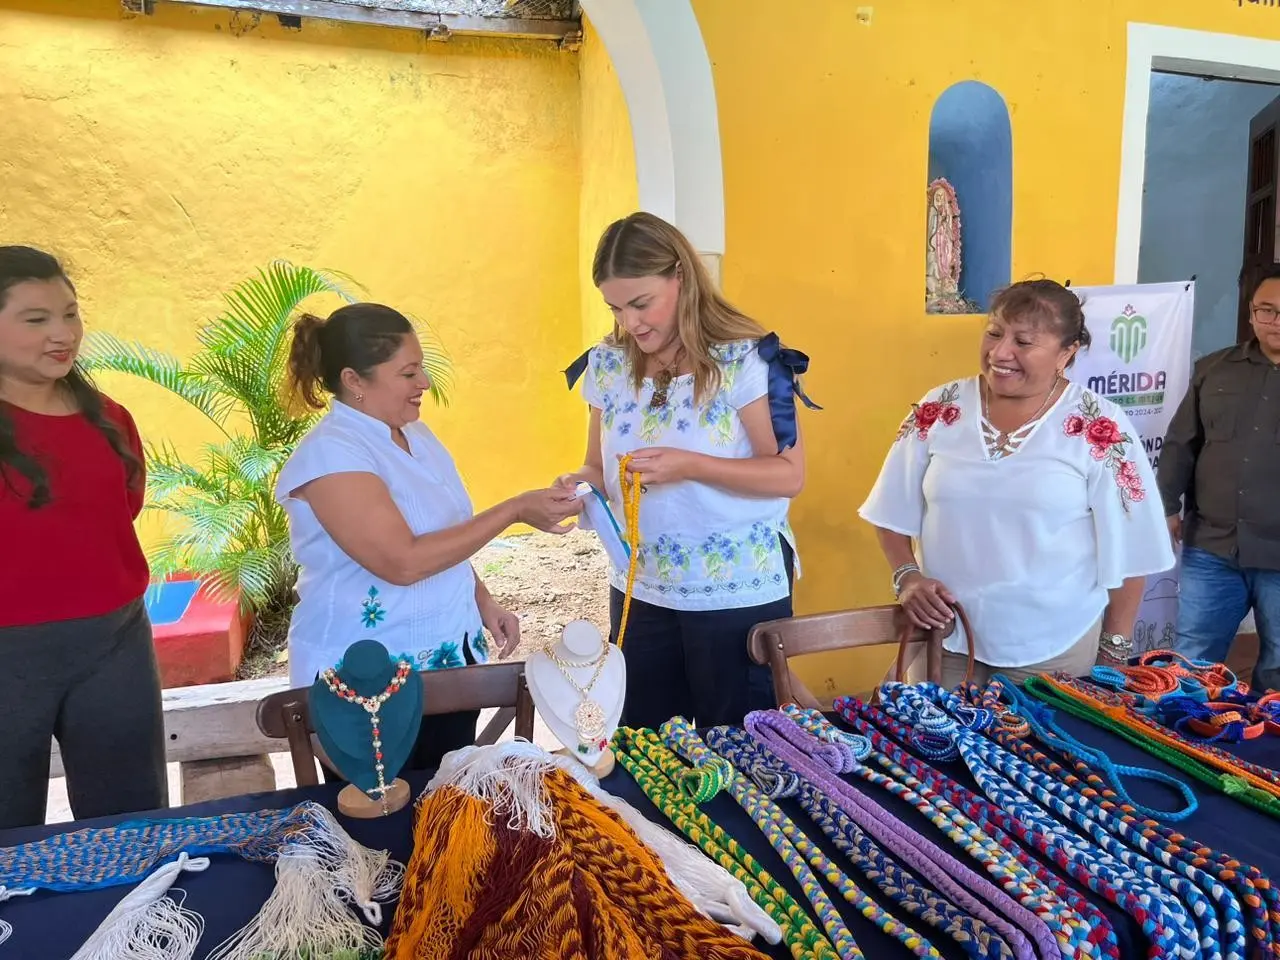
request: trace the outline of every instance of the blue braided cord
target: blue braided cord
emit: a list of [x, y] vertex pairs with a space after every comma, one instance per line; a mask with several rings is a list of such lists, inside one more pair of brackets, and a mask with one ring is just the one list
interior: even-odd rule
[[[1230, 960], [1245, 960], [1245, 925], [1241, 905], [1230, 892], [1201, 870], [1178, 861], [1131, 827], [1065, 785], [1033, 769], [1020, 771], [1024, 787], [1030, 789], [1038, 801], [1058, 815], [1075, 823], [1123, 862], [1150, 877], [1178, 895], [1200, 921], [1202, 953], [1206, 957], [1219, 957], [1224, 955]], [[975, 747], [990, 762], [1007, 775], [1018, 777], [1014, 770], [1024, 762], [991, 742]], [[1150, 856], [1190, 878], [1190, 882], [1168, 869], [1152, 868], [1151, 864], [1120, 845], [1107, 832], [1108, 828]], [[1209, 900], [1221, 910], [1226, 921], [1221, 928]], [[1203, 887], [1211, 894], [1208, 898], [1191, 884]]]
[[730, 794], [756, 823], [782, 858], [800, 885], [842, 960], [861, 960], [864, 956], [840, 914], [825, 892], [809, 864], [842, 889], [841, 893], [853, 904], [865, 899], [871, 902], [777, 806], [737, 772], [736, 768], [725, 759], [712, 753], [687, 721], [677, 716], [663, 724], [659, 732], [669, 748], [690, 763], [695, 770], [712, 765], [719, 765], [719, 773]]
[[[937, 797], [965, 810], [988, 835], [992, 837], [1029, 869], [1034, 867], [1040, 883], [1053, 884], [1050, 889], [1069, 905], [1075, 913], [1086, 918], [1092, 930], [1091, 941], [1097, 943], [1110, 960], [1119, 960], [1119, 945], [1114, 929], [1103, 913], [1082, 895], [1076, 887], [1058, 877], [1047, 864], [1032, 856], [1013, 838], [1017, 834], [1027, 846], [1035, 846], [1018, 832], [1026, 827], [1001, 807], [992, 804], [899, 747], [892, 739], [898, 732], [895, 723], [887, 714], [851, 698], [843, 698], [836, 703], [837, 712], [858, 730], [877, 739], [873, 742], [885, 756], [907, 766], [924, 780], [924, 792], [931, 797]], [[1081, 879], [1066, 866], [1058, 866], [1087, 887], [1087, 879]], [[909, 742], [909, 736], [903, 736], [903, 742]]]
[[[801, 775], [742, 730], [725, 726], [707, 730], [705, 737], [708, 746], [753, 780], [772, 801], [792, 796], [842, 853], [891, 900], [907, 911], [953, 936], [969, 955], [978, 958], [1013, 958], [1013, 953], [997, 934], [995, 941], [984, 923], [963, 913], [942, 898], [921, 887], [913, 877], [886, 856], [841, 809]], [[868, 899], [858, 909], [884, 932], [904, 943], [916, 956], [940, 957], [928, 940]]]
[[[1199, 936], [1181, 904], [1148, 878], [1130, 869], [1095, 844], [1090, 843], [1051, 818], [1018, 787], [998, 774], [970, 749], [972, 742], [982, 738], [956, 725], [956, 747], [980, 787], [990, 800], [1026, 822], [1034, 823], [1049, 843], [1071, 859], [1087, 866], [1090, 878], [1113, 887], [1121, 898], [1126, 912], [1142, 911], [1146, 919], [1134, 914], [1141, 924], [1144, 934], [1163, 952], [1191, 960], [1199, 955]], [[885, 712], [907, 725], [913, 725], [916, 716], [928, 707], [937, 707], [930, 700], [936, 698], [945, 699], [946, 693], [931, 683], [914, 688], [902, 687], [893, 700], [881, 703]]]
[[[1198, 810], [1198, 799], [1190, 786], [1178, 779], [1162, 772], [1145, 768], [1115, 764], [1105, 752], [1083, 743], [1069, 734], [1055, 721], [1053, 709], [1030, 697], [1003, 674], [995, 674], [992, 679], [1003, 684], [1003, 697], [1011, 703], [1016, 713], [1026, 719], [1036, 737], [1047, 746], [1062, 753], [1078, 757], [1096, 770], [1124, 802], [1142, 815], [1158, 821], [1177, 822], [1187, 819]], [[1185, 801], [1185, 808], [1175, 811], [1162, 811], [1135, 803], [1123, 783], [1122, 776], [1165, 784], [1181, 793]], [[1098, 666], [1095, 670], [1110, 669]]]
[[[1235, 930], [1238, 917], [1243, 937], [1243, 917], [1239, 917], [1240, 905], [1233, 899], [1224, 899], [1222, 885], [1229, 889], [1238, 888], [1253, 926], [1253, 937], [1273, 951], [1277, 948], [1277, 925], [1272, 916], [1278, 897], [1268, 878], [1254, 867], [1215, 853], [1163, 827], [1150, 818], [1135, 826], [1127, 816], [1118, 816], [1106, 808], [1089, 803], [1085, 813], [1099, 816], [1103, 825], [1162, 863], [1187, 875], [1211, 896], [1225, 918], [1224, 927], [1229, 935]], [[1055, 771], [1044, 768], [1044, 762], [1053, 763], [1042, 754], [1036, 761], [1045, 776], [1054, 777]], [[1159, 838], [1152, 842], [1147, 831]], [[1089, 776], [1098, 775], [1090, 770]], [[1255, 876], [1261, 885], [1255, 884]]]
[[[968, 817], [878, 751], [872, 754], [877, 763], [889, 770], [897, 781], [865, 766], [853, 771], [915, 807], [997, 881], [1000, 886], [1047, 924], [1066, 956], [1098, 956], [1098, 947], [1089, 940], [1090, 928], [1087, 922]], [[788, 708], [787, 714], [811, 735], [818, 735], [831, 724], [818, 712]]]
[[79, 891], [139, 883], [158, 867], [176, 860], [181, 853], [197, 856], [232, 854], [256, 861], [272, 861], [291, 834], [317, 821], [313, 811], [318, 805], [307, 802], [291, 808], [202, 818], [134, 820], [103, 828], [87, 828], [0, 850], [0, 886], [16, 889], [34, 888], [61, 891]]

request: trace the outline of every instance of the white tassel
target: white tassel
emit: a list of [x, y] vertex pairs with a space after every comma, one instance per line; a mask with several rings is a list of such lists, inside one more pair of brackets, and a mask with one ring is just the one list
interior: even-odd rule
[[306, 844], [296, 844], [282, 850], [276, 864], [276, 887], [261, 910], [250, 923], [216, 948], [208, 960], [258, 960], [263, 957], [297, 960], [331, 960], [343, 955], [378, 948], [382, 942], [380, 935], [354, 916], [317, 850]]
[[381, 905], [398, 895], [405, 869], [399, 862], [391, 860], [387, 851], [371, 851], [352, 839], [328, 810], [317, 804], [308, 804], [311, 826], [290, 838], [276, 862], [276, 887], [256, 918], [214, 950], [207, 960], [258, 960], [266, 956], [287, 960], [335, 960], [363, 950], [374, 950], [382, 946], [381, 935], [351, 914], [353, 904], [372, 925], [381, 924]]
[[208, 868], [210, 862], [208, 857], [191, 858], [184, 852], [176, 860], [157, 869], [122, 899], [71, 960], [192, 960], [204, 928], [203, 919], [167, 894], [182, 871], [199, 872]]
[[552, 754], [524, 740], [482, 747], [466, 747], [445, 756], [438, 771], [427, 787], [427, 793], [447, 784], [494, 805], [495, 809], [510, 809], [509, 826], [549, 837], [554, 834], [554, 819], [542, 778], [554, 767], [568, 773], [594, 797], [618, 813], [660, 859], [671, 882], [701, 912], [749, 941], [756, 933], [770, 943], [781, 942], [782, 930], [751, 898], [742, 883], [692, 845], [647, 818], [628, 803], [602, 789], [597, 778], [574, 758]]
[[[37, 888], [29, 888], [12, 890], [4, 885], [0, 885], [0, 902], [10, 899], [17, 896], [28, 896], [35, 893]], [[13, 931], [12, 925], [6, 921], [0, 919], [0, 945], [9, 939]]]

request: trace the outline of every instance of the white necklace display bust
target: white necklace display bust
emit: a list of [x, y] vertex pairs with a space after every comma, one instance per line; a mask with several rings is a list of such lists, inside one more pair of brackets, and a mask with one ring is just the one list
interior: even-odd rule
[[559, 642], [530, 655], [526, 663], [525, 675], [536, 709], [550, 730], [571, 755], [588, 767], [597, 766], [605, 758], [610, 740], [620, 721], [626, 685], [625, 661], [619, 648], [605, 642], [599, 630], [588, 621], [578, 620], [565, 625]]

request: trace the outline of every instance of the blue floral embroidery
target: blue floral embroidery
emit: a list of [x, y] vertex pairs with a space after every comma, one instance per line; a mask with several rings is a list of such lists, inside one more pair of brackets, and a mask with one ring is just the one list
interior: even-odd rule
[[729, 579], [739, 555], [738, 545], [722, 534], [712, 533], [699, 548], [706, 574], [712, 581], [723, 583]]
[[721, 446], [727, 445], [733, 441], [735, 433], [735, 412], [726, 398], [724, 391], [721, 391], [703, 408], [699, 418], [701, 424], [711, 430], [713, 442]]
[[619, 424], [618, 431], [619, 435], [626, 436], [630, 434], [632, 427], [632, 421], [627, 421]]
[[361, 622], [364, 627], [369, 628], [375, 627], [385, 619], [386, 613], [381, 602], [378, 598], [378, 589], [371, 585], [367, 596], [362, 602]]
[[674, 538], [664, 534], [659, 537], [653, 549], [656, 560], [656, 573], [661, 581], [670, 582], [680, 579], [683, 573], [689, 570], [691, 562], [690, 550], [678, 542]]
[[752, 525], [748, 538], [748, 543], [755, 569], [759, 572], [768, 571], [772, 565], [774, 558], [781, 553], [778, 531], [770, 524], [758, 522]]
[[461, 652], [460, 644], [453, 642], [446, 642], [426, 655], [425, 669], [432, 670], [450, 669], [465, 666], [465, 660]]
[[682, 418], [677, 420], [676, 427], [679, 432], [687, 432], [690, 426], [690, 421], [686, 419]]

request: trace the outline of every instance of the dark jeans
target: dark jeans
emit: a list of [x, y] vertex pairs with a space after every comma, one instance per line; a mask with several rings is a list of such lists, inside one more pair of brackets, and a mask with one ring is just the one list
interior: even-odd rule
[[57, 738], [65, 771], [71, 809], [76, 820], [167, 807], [168, 797], [161, 690], [150, 622], [141, 599], [104, 616], [20, 627], [0, 628], [0, 662], [4, 664], [5, 695], [0, 697], [0, 830], [44, 823], [48, 799], [51, 740]]
[[1183, 546], [1176, 651], [1186, 656], [1219, 662], [1225, 659], [1240, 624], [1252, 608], [1259, 638], [1259, 658], [1250, 682], [1255, 690], [1280, 689], [1280, 571], [1241, 567], [1234, 561], [1195, 547]]
[[[433, 771], [438, 768], [445, 754], [469, 745], [474, 745], [480, 710], [473, 710], [423, 716], [414, 748], [405, 766], [404, 770]], [[345, 778], [321, 761], [321, 775], [324, 782], [337, 784], [346, 782]], [[468, 644], [464, 640], [463, 650], [467, 667], [476, 663]]]
[[[678, 611], [633, 599], [623, 648], [627, 671], [626, 690], [621, 722], [624, 726], [657, 728], [665, 721], [679, 715], [701, 727], [741, 723], [748, 712], [776, 707], [770, 668], [752, 663], [748, 655], [747, 638], [751, 628], [760, 623], [793, 616], [791, 595], [777, 601], [752, 607], [704, 611]], [[611, 639], [615, 641], [624, 599], [622, 592], [612, 588], [610, 595]], [[782, 543], [788, 578], [792, 580], [794, 556], [789, 544]]]

